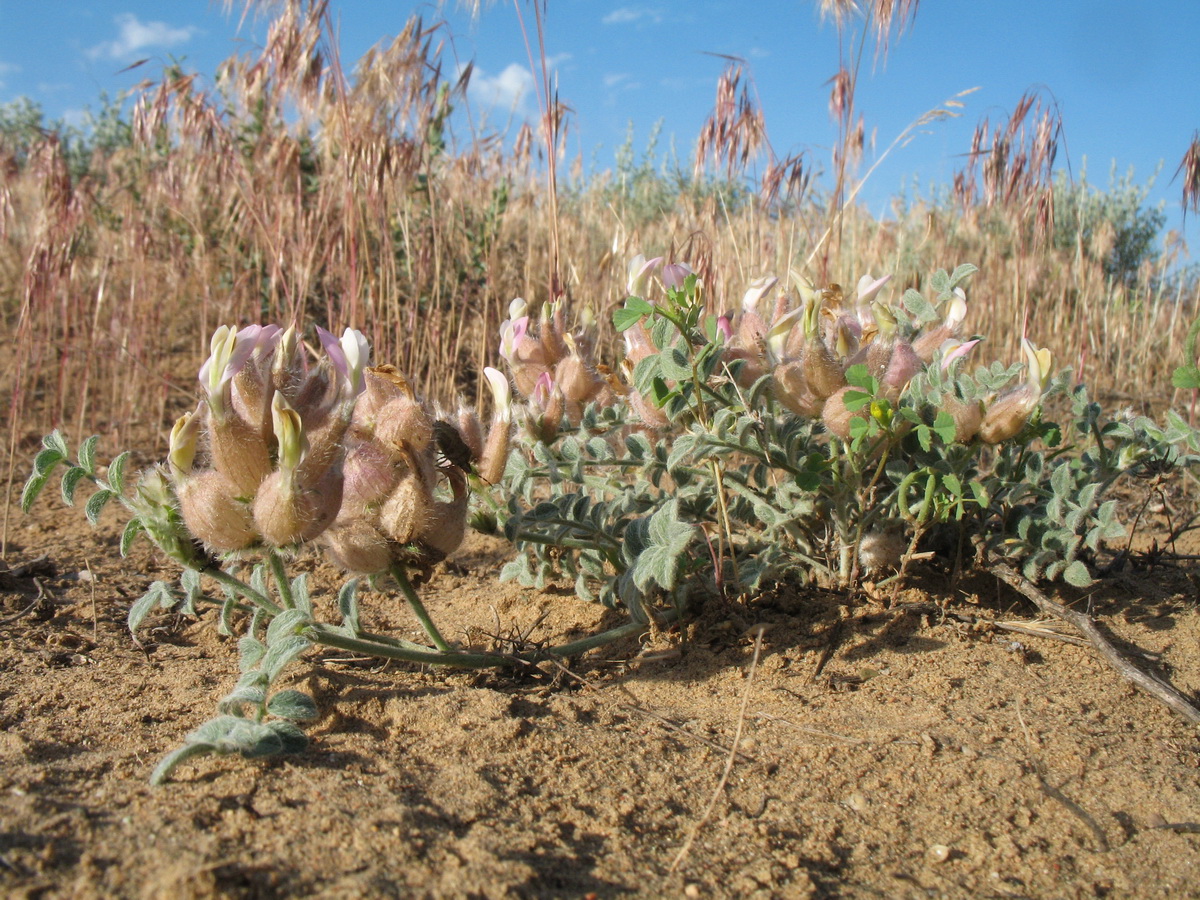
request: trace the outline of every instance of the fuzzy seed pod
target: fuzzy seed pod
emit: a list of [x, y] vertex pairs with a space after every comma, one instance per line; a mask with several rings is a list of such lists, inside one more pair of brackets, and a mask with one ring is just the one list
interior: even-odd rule
[[870, 404], [865, 404], [853, 413], [846, 407], [846, 395], [852, 391], [862, 393], [861, 388], [846, 386], [833, 394], [825, 402], [824, 407], [821, 413], [822, 421], [828, 430], [844, 441], [850, 441], [850, 424], [852, 419], [857, 418], [868, 420], [870, 416]]
[[811, 393], [823, 401], [846, 384], [845, 377], [840, 362], [824, 343], [817, 338], [808, 342], [802, 361], [805, 377]]
[[389, 541], [371, 522], [364, 518], [354, 518], [334, 525], [320, 537], [333, 564], [350, 574], [373, 575], [386, 571], [392, 563], [391, 547]]
[[903, 340], [895, 340], [887, 366], [880, 380], [881, 394], [893, 403], [898, 400], [903, 390], [914, 376], [923, 369], [923, 363], [908, 342]]
[[285, 546], [314, 539], [333, 523], [342, 502], [342, 480], [340, 472], [332, 471], [313, 488], [303, 488], [285, 471], [278, 471], [271, 474], [262, 484], [252, 506], [254, 521], [264, 540], [276, 546]]
[[413, 454], [420, 454], [429, 446], [433, 438], [433, 420], [428, 411], [418, 402], [404, 395], [386, 403], [379, 411], [375, 426], [375, 438], [381, 446], [397, 452], [402, 448]]
[[343, 467], [343, 498], [339, 518], [351, 518], [365, 514], [368, 509], [378, 507], [395, 488], [402, 474], [408, 470], [406, 466], [397, 465], [390, 452], [373, 442], [355, 442], [347, 452]]
[[253, 427], [236, 415], [227, 415], [223, 423], [218, 423], [210, 411], [208, 426], [212, 464], [236, 490], [236, 496], [251, 498], [273, 468], [267, 442], [257, 427]]
[[238, 551], [253, 545], [258, 539], [248, 505], [233, 496], [237, 489], [219, 472], [207, 471], [182, 478], [177, 482], [176, 491], [184, 521], [192, 535], [211, 549], [220, 552]]
[[871, 531], [863, 537], [859, 547], [859, 564], [868, 573], [899, 568], [908, 545], [902, 527], [891, 524]]
[[438, 501], [432, 504], [428, 521], [419, 538], [420, 542], [444, 557], [458, 548], [465, 534], [466, 513], [469, 494], [465, 477], [461, 471], [451, 470], [448, 474], [454, 498], [449, 501]]
[[429, 490], [416, 474], [412, 474], [402, 480], [380, 509], [379, 521], [381, 531], [393, 541], [399, 544], [407, 544], [419, 539], [429, 520], [433, 500]]
[[996, 444], [1015, 437], [1025, 426], [1040, 400], [1040, 390], [1027, 382], [1004, 393], [989, 406], [979, 426], [979, 436], [985, 443]]
[[807, 417], [815, 417], [821, 414], [824, 401], [812, 391], [804, 374], [802, 361], [794, 360], [777, 366], [773, 373], [773, 381], [774, 395], [777, 401], [796, 414]]
[[943, 397], [941, 407], [953, 418], [955, 425], [955, 442], [964, 444], [968, 443], [978, 434], [983, 416], [981, 404], [977, 401], [971, 402], [963, 400], [952, 394], [948, 394]]

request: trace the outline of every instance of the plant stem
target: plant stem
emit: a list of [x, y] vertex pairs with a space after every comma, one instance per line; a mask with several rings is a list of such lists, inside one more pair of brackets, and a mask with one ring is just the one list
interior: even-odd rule
[[315, 642], [322, 645], [386, 659], [394, 659], [418, 663], [468, 668], [513, 667], [527, 662], [519, 657], [501, 654], [471, 653], [451, 650], [447, 652], [427, 648], [415, 649], [358, 638], [352, 638], [326, 624], [318, 623], [308, 627], [308, 632]]
[[454, 652], [452, 647], [441, 634], [417, 595], [403, 567], [394, 564], [391, 568], [390, 572], [399, 585], [414, 614], [430, 639], [437, 649], [443, 652]]
[[269, 563], [276, 585], [277, 590], [285, 608], [292, 608], [294, 604], [290, 584], [280, 555], [272, 549], [268, 554]]
[[269, 616], [273, 617], [285, 611], [262, 594], [252, 588], [239, 579], [227, 573], [218, 567], [214, 565], [202, 568], [198, 570], [201, 574], [209, 576], [214, 580], [229, 587], [236, 593], [244, 597]]

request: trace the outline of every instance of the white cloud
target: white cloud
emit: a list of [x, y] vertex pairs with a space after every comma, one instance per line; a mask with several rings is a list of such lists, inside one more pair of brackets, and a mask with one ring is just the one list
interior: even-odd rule
[[0, 61], [0, 90], [6, 87], [4, 76], [11, 73], [19, 72], [21, 68], [17, 65]]
[[102, 42], [84, 51], [90, 59], [105, 58], [116, 60], [128, 59], [150, 48], [164, 48], [186, 43], [200, 31], [195, 26], [173, 27], [162, 21], [142, 22], [132, 13], [124, 13], [115, 17], [114, 21], [119, 28], [119, 35], [115, 40]]
[[534, 79], [529, 70], [516, 63], [511, 63], [498, 75], [489, 75], [477, 66], [472, 74], [468, 89], [470, 99], [484, 109], [511, 113], [522, 116], [527, 115], [531, 107], [531, 100], [536, 96]]
[[602, 23], [607, 25], [620, 24], [630, 24], [645, 19], [655, 23], [661, 22], [663, 18], [662, 11], [646, 7], [621, 7], [602, 17]]

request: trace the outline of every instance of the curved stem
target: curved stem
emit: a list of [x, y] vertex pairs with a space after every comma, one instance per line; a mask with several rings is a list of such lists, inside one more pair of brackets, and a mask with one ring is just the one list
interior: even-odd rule
[[307, 627], [307, 632], [315, 642], [322, 645], [386, 659], [394, 659], [418, 663], [468, 668], [511, 667], [525, 664], [528, 662], [518, 657], [500, 654], [472, 653], [451, 650], [447, 652], [425, 648], [418, 649], [359, 638], [352, 638], [328, 625], [318, 623]]
[[283, 609], [274, 603], [263, 594], [255, 590], [239, 579], [227, 573], [218, 567], [214, 565], [198, 569], [197, 571], [230, 588], [236, 593], [244, 597], [269, 616], [273, 617], [282, 613]]
[[452, 647], [441, 634], [417, 595], [402, 566], [393, 564], [390, 572], [399, 585], [414, 614], [430, 639], [437, 649], [443, 652], [454, 652]]

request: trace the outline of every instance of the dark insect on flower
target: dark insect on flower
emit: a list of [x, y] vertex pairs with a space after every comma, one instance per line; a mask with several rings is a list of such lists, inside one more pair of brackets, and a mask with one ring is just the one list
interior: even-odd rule
[[471, 451], [459, 432], [453, 425], [440, 420], [433, 423], [433, 436], [441, 456], [439, 468], [454, 467], [468, 473], [473, 473], [473, 460]]

